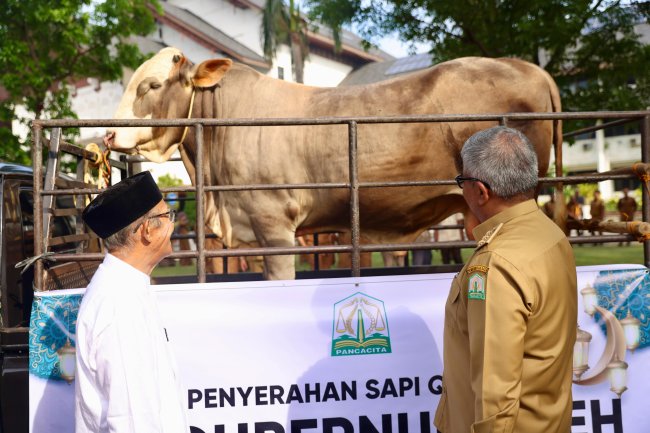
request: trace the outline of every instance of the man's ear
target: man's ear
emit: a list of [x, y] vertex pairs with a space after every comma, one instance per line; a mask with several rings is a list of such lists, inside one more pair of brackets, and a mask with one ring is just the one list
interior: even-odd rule
[[142, 224], [141, 227], [141, 238], [142, 236], [143, 243], [147, 244], [152, 242], [153, 238], [153, 228], [150, 223], [151, 220], [147, 218]]
[[491, 197], [491, 192], [481, 181], [475, 183], [479, 190], [478, 198], [477, 199], [480, 206], [487, 204], [487, 203]]

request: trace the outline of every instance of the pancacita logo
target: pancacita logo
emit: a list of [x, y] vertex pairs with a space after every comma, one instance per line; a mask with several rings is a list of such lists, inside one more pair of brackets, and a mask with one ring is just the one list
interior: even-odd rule
[[334, 312], [332, 346], [331, 356], [361, 355], [391, 353], [391, 348], [388, 324], [383, 301], [358, 292], [334, 304]]

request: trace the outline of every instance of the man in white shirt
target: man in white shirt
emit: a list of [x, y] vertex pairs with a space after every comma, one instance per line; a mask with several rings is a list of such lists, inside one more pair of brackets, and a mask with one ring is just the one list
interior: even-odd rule
[[78, 314], [76, 347], [77, 367], [75, 410], [76, 433], [101, 433], [108, 432], [131, 433], [185, 433], [189, 431], [183, 401], [167, 331], [161, 323], [156, 298], [150, 287], [150, 274], [155, 266], [172, 251], [170, 239], [174, 226], [175, 212], [169, 209], [149, 171], [126, 179], [102, 192], [87, 206], [82, 215], [85, 222], [103, 241], [108, 253], [87, 288]]

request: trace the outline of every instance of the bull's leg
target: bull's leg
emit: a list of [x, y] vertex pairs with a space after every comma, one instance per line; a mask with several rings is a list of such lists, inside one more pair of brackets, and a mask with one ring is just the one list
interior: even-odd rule
[[267, 280], [290, 280], [295, 279], [295, 264], [293, 255], [285, 255], [281, 256], [264, 256], [264, 278]]
[[[295, 230], [291, 229], [289, 221], [283, 221], [278, 219], [278, 215], [271, 216], [267, 215], [257, 215], [251, 218], [252, 227], [259, 244], [264, 247], [291, 247], [295, 246]], [[295, 260], [293, 255], [274, 255], [264, 257], [264, 278], [267, 280], [286, 280], [295, 279]]]

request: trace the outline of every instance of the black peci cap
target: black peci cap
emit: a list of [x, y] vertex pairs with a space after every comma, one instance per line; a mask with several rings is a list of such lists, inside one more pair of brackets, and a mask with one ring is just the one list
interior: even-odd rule
[[150, 173], [146, 171], [125, 179], [101, 192], [83, 211], [82, 216], [84, 221], [100, 238], [104, 239], [114, 234], [132, 223], [155, 207], [163, 198], [159, 189]]

